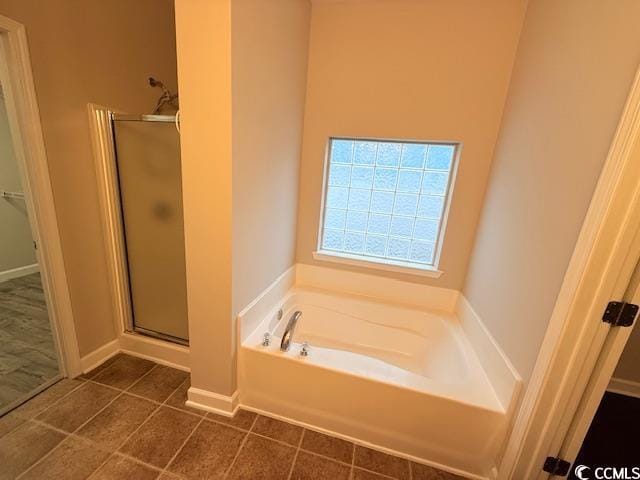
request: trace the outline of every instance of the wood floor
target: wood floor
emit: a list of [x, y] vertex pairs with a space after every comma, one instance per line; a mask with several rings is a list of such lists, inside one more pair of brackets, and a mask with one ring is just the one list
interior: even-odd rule
[[181, 479], [312, 480], [450, 480], [462, 478], [444, 472], [265, 416], [242, 410], [232, 419], [184, 406], [190, 381], [187, 373], [141, 359], [120, 354], [89, 374], [74, 380], [62, 380], [20, 407], [0, 419], [0, 480], [19, 479], [162, 480]]
[[39, 272], [0, 283], [0, 412], [9, 405], [23, 398], [35, 389], [54, 378], [59, 373], [57, 359]]

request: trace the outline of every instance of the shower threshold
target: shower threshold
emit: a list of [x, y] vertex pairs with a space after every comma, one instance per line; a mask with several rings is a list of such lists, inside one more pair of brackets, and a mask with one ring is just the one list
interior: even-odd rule
[[127, 333], [134, 333], [173, 343], [189, 347], [189, 341], [186, 339], [176, 337], [158, 332], [140, 327], [135, 326], [133, 330], [128, 330]]

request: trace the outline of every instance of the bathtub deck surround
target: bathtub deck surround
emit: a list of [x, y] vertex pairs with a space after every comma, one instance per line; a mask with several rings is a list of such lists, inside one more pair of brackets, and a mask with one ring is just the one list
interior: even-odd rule
[[[487, 332], [480, 319], [459, 292], [364, 274], [300, 264], [284, 274], [238, 316], [241, 344], [239, 362], [240, 405], [251, 410], [268, 413], [304, 426], [310, 425], [349, 440], [363, 443], [470, 478], [494, 478], [495, 467], [521, 384], [518, 374]], [[279, 345], [287, 323], [296, 310], [302, 312], [294, 333], [291, 348], [284, 353]], [[267, 332], [271, 341], [266, 346], [264, 341]], [[308, 355], [301, 355], [305, 342]]]
[[458, 477], [412, 462], [249, 411], [241, 410], [231, 419], [184, 406], [189, 380], [187, 373], [142, 359], [120, 354], [77, 380], [62, 380], [0, 420], [0, 479], [61, 478], [123, 479], [150, 480], [220, 478], [229, 479], [250, 478], [255, 479], [338, 480], [431, 479], [454, 480]]

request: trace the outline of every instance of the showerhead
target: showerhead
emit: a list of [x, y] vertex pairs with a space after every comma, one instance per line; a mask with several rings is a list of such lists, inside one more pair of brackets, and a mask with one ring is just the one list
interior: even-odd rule
[[154, 114], [158, 113], [163, 105], [172, 103], [177, 105], [178, 95], [176, 94], [172, 94], [169, 89], [164, 86], [163, 82], [160, 81], [152, 77], [149, 77], [148, 80], [150, 86], [155, 88], [159, 88], [162, 90], [162, 94], [158, 100], [155, 108], [153, 112]]
[[154, 87], [158, 87], [163, 89], [165, 88], [163, 83], [162, 82], [157, 80], [152, 77], [150, 77], [148, 78], [149, 84], [150, 86]]

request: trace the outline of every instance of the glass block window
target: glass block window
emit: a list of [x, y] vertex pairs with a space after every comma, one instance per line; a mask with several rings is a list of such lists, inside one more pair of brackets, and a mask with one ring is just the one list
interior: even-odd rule
[[326, 175], [323, 219], [319, 242], [319, 252], [376, 262], [427, 269], [435, 266], [442, 238], [442, 227], [447, 208], [452, 174], [456, 159], [456, 144], [368, 140], [332, 138], [329, 144], [329, 155]]

